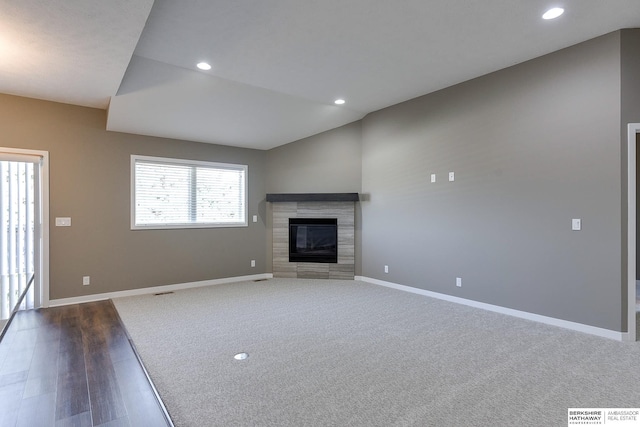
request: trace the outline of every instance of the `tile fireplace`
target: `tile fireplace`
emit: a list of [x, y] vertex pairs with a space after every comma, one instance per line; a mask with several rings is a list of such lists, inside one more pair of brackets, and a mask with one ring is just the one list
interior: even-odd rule
[[[267, 202], [272, 203], [273, 231], [273, 277], [344, 279], [353, 279], [355, 274], [355, 204], [358, 200], [358, 193], [314, 193], [312, 194], [267, 194]], [[335, 240], [332, 244], [332, 232]], [[292, 235], [292, 226], [295, 231]]]

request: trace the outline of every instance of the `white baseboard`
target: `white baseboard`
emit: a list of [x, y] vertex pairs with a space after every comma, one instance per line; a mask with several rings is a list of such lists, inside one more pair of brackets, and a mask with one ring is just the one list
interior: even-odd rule
[[49, 301], [49, 307], [54, 307], [75, 304], [98, 301], [115, 298], [134, 296], [157, 293], [175, 291], [186, 289], [247, 281], [273, 278], [273, 274], [269, 273], [209, 280], [151, 287], [97, 294], [76, 297], [57, 299]]
[[[609, 330], [592, 326], [522, 311], [476, 301], [403, 285], [363, 276], [355, 276], [354, 280], [360, 281], [421, 295], [490, 311], [554, 326], [620, 341], [635, 341], [635, 337], [629, 337], [628, 333]], [[66, 298], [50, 300], [48, 306], [53, 307], [104, 300], [108, 299], [166, 292], [245, 281], [268, 279], [273, 278], [273, 274], [268, 273], [254, 275], [242, 276], [152, 287]]]
[[592, 326], [545, 316], [480, 302], [435, 292], [389, 282], [363, 276], [356, 276], [355, 280], [426, 296], [469, 306], [533, 321], [589, 334], [620, 341], [635, 341], [635, 337], [629, 337], [628, 333], [609, 330]]

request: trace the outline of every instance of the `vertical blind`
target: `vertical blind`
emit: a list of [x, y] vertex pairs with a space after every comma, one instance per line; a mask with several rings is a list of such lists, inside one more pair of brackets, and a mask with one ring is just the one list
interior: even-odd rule
[[[34, 272], [34, 244], [35, 218], [34, 163], [10, 161], [0, 161], [0, 253], [0, 321], [8, 318], [19, 297], [26, 287], [29, 279]], [[22, 304], [22, 308], [33, 308], [33, 292], [30, 290]]]
[[242, 226], [247, 224], [246, 203], [246, 188], [247, 166], [229, 164], [136, 156], [132, 156], [132, 229], [157, 228]]

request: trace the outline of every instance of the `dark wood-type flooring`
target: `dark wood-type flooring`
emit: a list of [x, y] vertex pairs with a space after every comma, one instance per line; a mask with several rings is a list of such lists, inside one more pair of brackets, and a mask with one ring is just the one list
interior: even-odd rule
[[62, 307], [18, 312], [0, 344], [0, 427], [29, 426], [101, 426], [105, 427], [126, 426], [148, 426], [157, 427], [170, 425], [134, 352], [111, 300]]

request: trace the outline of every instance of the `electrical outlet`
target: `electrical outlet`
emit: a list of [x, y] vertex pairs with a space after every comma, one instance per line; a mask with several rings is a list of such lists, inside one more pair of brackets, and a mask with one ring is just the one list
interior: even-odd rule
[[459, 277], [457, 277], [456, 280], [456, 286], [458, 287], [462, 287], [462, 279]]
[[252, 220], [255, 224], [258, 220], [258, 216], [257, 215], [253, 215]]
[[255, 260], [251, 260], [251, 267], [255, 267], [256, 266], [256, 262]]
[[90, 285], [90, 276], [83, 276], [83, 285], [85, 286]]
[[389, 273], [389, 269], [388, 265], [385, 265], [384, 267], [384, 271], [385, 273]]

